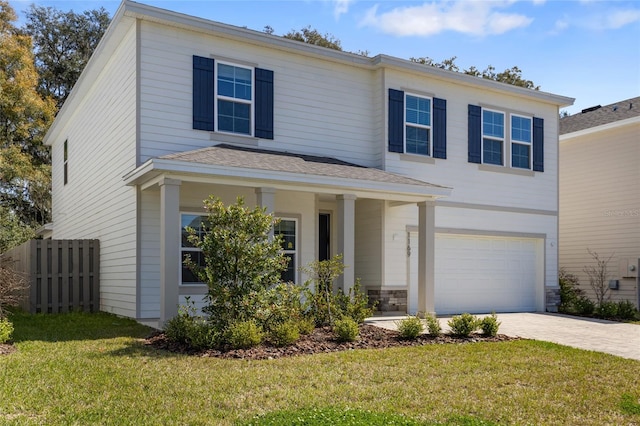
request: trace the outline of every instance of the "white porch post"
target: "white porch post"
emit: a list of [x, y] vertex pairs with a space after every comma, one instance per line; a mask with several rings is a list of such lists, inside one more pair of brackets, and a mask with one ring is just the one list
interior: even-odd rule
[[338, 286], [347, 294], [354, 284], [355, 278], [354, 268], [355, 264], [355, 201], [357, 197], [351, 194], [337, 195], [338, 247], [338, 253], [343, 254], [343, 262], [345, 266], [344, 274], [338, 280]]
[[434, 302], [435, 290], [435, 203], [427, 201], [418, 203], [419, 215], [418, 250], [418, 312], [423, 313], [435, 313], [435, 306]]
[[179, 294], [180, 242], [180, 216], [179, 212], [181, 180], [165, 178], [159, 182], [160, 190], [160, 263], [161, 270], [160, 279], [160, 326], [164, 325], [165, 322], [178, 314]]
[[[260, 187], [255, 189], [257, 197], [257, 203], [259, 207], [266, 208], [266, 214], [273, 214], [275, 210], [275, 197], [276, 189], [268, 187]], [[269, 232], [269, 238], [272, 239], [274, 234], [273, 226]]]

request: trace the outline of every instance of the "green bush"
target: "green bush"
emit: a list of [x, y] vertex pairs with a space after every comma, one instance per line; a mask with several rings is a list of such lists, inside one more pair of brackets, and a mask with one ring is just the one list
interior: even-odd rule
[[451, 334], [458, 336], [464, 337], [468, 337], [472, 333], [479, 327], [479, 321], [477, 317], [468, 313], [464, 313], [458, 316], [454, 316], [447, 322], [451, 330]]
[[492, 314], [481, 319], [480, 322], [480, 327], [484, 335], [491, 336], [496, 336], [501, 322], [500, 323], [494, 311]]
[[559, 272], [560, 301], [560, 305], [558, 307], [558, 311], [562, 313], [577, 313], [577, 303], [580, 298], [583, 297], [583, 291], [579, 289], [579, 280], [577, 276], [567, 272], [562, 267]]
[[13, 325], [8, 318], [0, 318], [0, 344], [8, 342], [11, 340], [14, 329]]
[[603, 302], [596, 310], [596, 315], [600, 317], [606, 319], [610, 319], [618, 317], [618, 304], [614, 302], [609, 301], [607, 302]]
[[622, 301], [618, 302], [617, 311], [618, 318], [624, 320], [634, 320], [636, 317], [638, 312], [635, 307], [633, 303], [627, 300]]
[[436, 316], [432, 314], [427, 314], [426, 313], [425, 318], [427, 325], [427, 329], [430, 335], [436, 336], [440, 336], [442, 333], [442, 328], [440, 323]]
[[401, 338], [408, 340], [414, 340], [423, 332], [424, 328], [422, 321], [419, 317], [415, 316], [409, 316], [401, 320], [395, 322]]
[[582, 296], [576, 300], [574, 304], [577, 314], [589, 316], [593, 314], [595, 309], [595, 303], [586, 297]]
[[366, 318], [372, 316], [375, 310], [375, 305], [370, 307], [368, 297], [361, 289], [360, 279], [356, 279], [353, 287], [349, 291], [349, 295], [339, 295], [341, 296], [339, 305], [342, 311], [342, 314], [350, 317], [359, 324], [363, 324]]
[[217, 330], [207, 321], [201, 317], [197, 317], [194, 321], [189, 330], [187, 338], [189, 345], [195, 349], [208, 349], [217, 348], [221, 345], [222, 337], [221, 333]]
[[333, 329], [336, 334], [338, 341], [343, 342], [351, 342], [356, 340], [359, 334], [359, 327], [356, 321], [349, 317], [344, 317], [334, 322]]
[[313, 319], [311, 318], [303, 318], [296, 322], [297, 323], [300, 334], [305, 335], [311, 334], [314, 331], [315, 327], [315, 323]]
[[253, 347], [259, 345], [261, 342], [264, 334], [255, 321], [251, 320], [232, 322], [227, 328], [225, 334], [225, 341], [232, 349], [244, 349]]
[[193, 327], [196, 310], [193, 303], [187, 297], [187, 304], [179, 307], [178, 315], [170, 319], [165, 323], [164, 328], [165, 336], [170, 340], [179, 343], [188, 343], [189, 336], [191, 333], [191, 328]]
[[270, 330], [279, 325], [291, 320], [297, 321], [303, 319], [305, 309], [301, 301], [304, 294], [304, 287], [289, 283], [280, 283], [268, 289], [263, 289], [252, 294], [248, 305], [253, 305], [253, 308], [247, 308], [247, 312], [251, 314], [250, 318], [256, 320], [259, 326], [265, 330]]
[[290, 345], [295, 342], [300, 338], [300, 334], [299, 325], [296, 321], [291, 320], [275, 325], [269, 332], [269, 338], [271, 342], [276, 346], [285, 346]]

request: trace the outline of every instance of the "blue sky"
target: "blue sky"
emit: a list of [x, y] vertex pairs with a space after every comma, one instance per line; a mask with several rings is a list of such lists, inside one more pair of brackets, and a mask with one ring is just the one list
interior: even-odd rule
[[[323, 33], [330, 33], [341, 41], [344, 51], [367, 51], [372, 55], [381, 53], [402, 58], [427, 56], [439, 61], [456, 55], [459, 68], [475, 66], [481, 70], [492, 64], [498, 72], [516, 65], [523, 70], [523, 76], [535, 82], [544, 91], [576, 98], [574, 106], [565, 109], [573, 114], [596, 104], [605, 105], [640, 95], [640, 1], [551, 0], [506, 1], [369, 1], [347, 0], [261, 1], [188, 1], [144, 0], [146, 4], [260, 31], [268, 24], [278, 35], [310, 25]], [[23, 21], [23, 12], [31, 3], [79, 12], [103, 6], [112, 16], [119, 5], [119, 1], [44, 1], [10, 0], [10, 4], [19, 12]]]

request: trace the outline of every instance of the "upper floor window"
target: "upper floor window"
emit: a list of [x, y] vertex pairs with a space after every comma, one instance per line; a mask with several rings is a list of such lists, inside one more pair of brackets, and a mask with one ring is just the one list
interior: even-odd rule
[[65, 186], [68, 182], [68, 140], [65, 140], [63, 148], [63, 180]]
[[405, 101], [405, 153], [418, 154], [429, 156], [431, 155], [431, 99], [407, 94]]
[[204, 230], [203, 223], [206, 219], [206, 216], [195, 214], [182, 213], [181, 216], [181, 266], [181, 273], [180, 284], [199, 284], [201, 282], [193, 271], [186, 266], [184, 262], [188, 258], [201, 267], [205, 267], [205, 262], [203, 254], [201, 250], [193, 245], [188, 239], [189, 235], [187, 228], [191, 228], [195, 230], [197, 235], [201, 238], [204, 236]]
[[511, 166], [516, 168], [531, 169], [531, 157], [532, 135], [532, 118], [521, 116], [513, 114], [511, 117]]
[[487, 164], [504, 165], [504, 140], [505, 134], [504, 113], [496, 111], [488, 110], [484, 109], [482, 117], [482, 162]]
[[243, 134], [248, 135], [252, 135], [253, 97], [252, 95], [253, 69], [218, 62], [217, 67], [217, 127], [219, 131]]

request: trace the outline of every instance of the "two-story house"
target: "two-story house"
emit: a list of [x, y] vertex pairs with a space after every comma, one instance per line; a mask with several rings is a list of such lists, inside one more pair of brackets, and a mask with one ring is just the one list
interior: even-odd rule
[[369, 295], [380, 300], [382, 309], [445, 313], [503, 311], [543, 311], [557, 293], [558, 182], [558, 108], [571, 104], [573, 99], [451, 72], [384, 55], [368, 57], [327, 49], [132, 2], [125, 1], [48, 133], [45, 142], [53, 148], [53, 238], [91, 238], [100, 240], [101, 310], [148, 321], [164, 321], [174, 315], [186, 296], [198, 302], [207, 289], [181, 264], [185, 255], [200, 256], [184, 239], [186, 225], [197, 227], [204, 212], [202, 200], [213, 194], [229, 204], [242, 195], [249, 206], [260, 205], [282, 220], [274, 232], [285, 235], [284, 252], [291, 261], [284, 278], [302, 285], [306, 279], [298, 267], [342, 252], [347, 269], [340, 285], [346, 291], [358, 276]]

